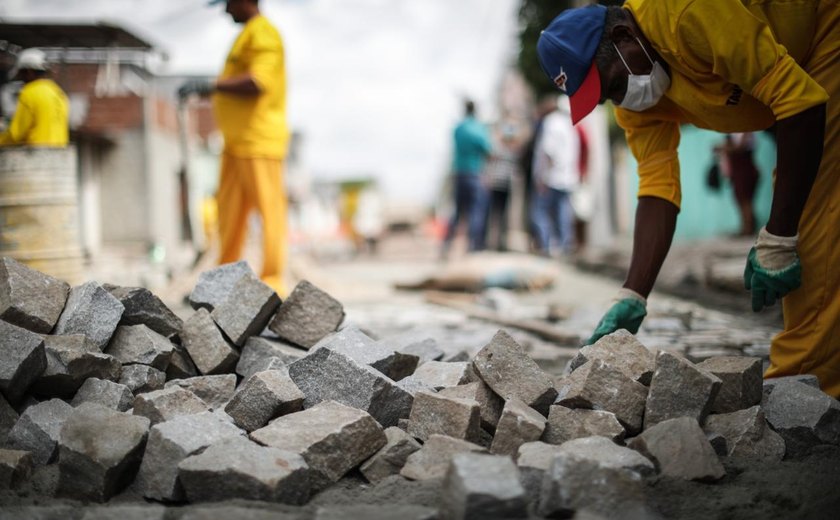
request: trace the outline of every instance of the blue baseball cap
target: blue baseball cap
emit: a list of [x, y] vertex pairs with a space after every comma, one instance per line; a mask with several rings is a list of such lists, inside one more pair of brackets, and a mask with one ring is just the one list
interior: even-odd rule
[[595, 54], [602, 37], [607, 11], [606, 7], [601, 5], [591, 5], [583, 8], [567, 9], [557, 16], [541, 34], [537, 44], [537, 53], [542, 69], [558, 88], [569, 96], [572, 121], [575, 125], [593, 110], [600, 100], [601, 94], [600, 78], [594, 59]]

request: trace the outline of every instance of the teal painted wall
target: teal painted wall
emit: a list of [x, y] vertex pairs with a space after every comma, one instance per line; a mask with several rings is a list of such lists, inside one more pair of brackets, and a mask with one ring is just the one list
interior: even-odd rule
[[[739, 228], [739, 217], [729, 179], [723, 178], [720, 190], [714, 191], [706, 185], [706, 176], [713, 160], [712, 148], [723, 140], [725, 135], [684, 125], [681, 130], [681, 142], [678, 150], [681, 170], [682, 200], [675, 236], [676, 241], [712, 238], [736, 233]], [[772, 138], [764, 132], [757, 132], [754, 159], [760, 174], [754, 204], [758, 226], [763, 226], [768, 217], [772, 198], [772, 173], [776, 160], [776, 149]], [[631, 171], [630, 182], [633, 212], [635, 210], [638, 181], [636, 162], [631, 158], [628, 167]]]

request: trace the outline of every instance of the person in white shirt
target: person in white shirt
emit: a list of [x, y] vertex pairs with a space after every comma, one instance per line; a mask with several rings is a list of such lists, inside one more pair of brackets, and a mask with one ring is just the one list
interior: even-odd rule
[[537, 246], [540, 253], [547, 256], [558, 250], [563, 254], [571, 253], [574, 243], [574, 214], [570, 199], [579, 184], [579, 155], [580, 151], [579, 138], [571, 122], [568, 99], [565, 95], [557, 98], [556, 109], [544, 117], [534, 149], [533, 167], [534, 183], [532, 197], [532, 212], [531, 216], [537, 235]]

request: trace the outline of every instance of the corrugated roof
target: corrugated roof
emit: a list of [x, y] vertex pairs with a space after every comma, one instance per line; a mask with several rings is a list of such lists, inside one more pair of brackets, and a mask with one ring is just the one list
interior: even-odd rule
[[0, 34], [4, 40], [23, 48], [36, 47], [81, 48], [106, 48], [111, 47], [144, 50], [151, 50], [156, 47], [149, 42], [119, 26], [103, 22], [85, 24], [77, 23], [14, 23], [0, 22]]

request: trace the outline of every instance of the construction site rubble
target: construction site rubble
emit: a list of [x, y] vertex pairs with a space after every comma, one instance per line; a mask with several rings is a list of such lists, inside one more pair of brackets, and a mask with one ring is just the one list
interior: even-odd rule
[[[181, 518], [210, 518], [200, 503], [240, 499], [311, 508], [312, 518], [357, 518], [380, 518], [503, 519], [590, 514], [598, 518], [645, 518], [645, 489], [664, 479], [716, 483], [743, 465], [800, 457], [825, 445], [840, 446], [840, 402], [820, 391], [814, 377], [800, 376], [762, 382], [760, 358], [715, 356], [697, 363], [673, 351], [650, 349], [622, 329], [571, 356], [564, 374], [547, 374], [511, 334], [501, 329], [483, 345], [446, 354], [437, 342], [419, 336], [380, 338], [345, 320], [343, 304], [309, 282], [301, 282], [283, 301], [243, 263], [228, 264], [203, 274], [189, 297], [192, 315], [183, 321], [149, 290], [87, 283], [73, 288], [6, 258], [0, 262], [0, 492], [43, 493], [48, 497], [103, 504], [120, 495], [119, 504], [103, 509], [88, 507], [85, 519], [127, 508], [123, 518], [153, 518], [166, 508], [124, 503], [133, 497], [185, 509]], [[373, 487], [401, 482], [435, 482], [443, 488], [435, 508], [398, 504], [335, 506], [317, 501], [347, 479], [363, 479]], [[32, 483], [52, 471], [58, 476], [54, 487]], [[241, 515], [231, 506], [231, 518], [260, 518], [260, 510]]]

